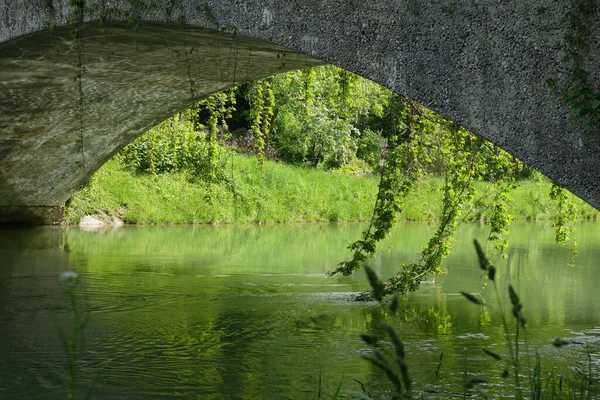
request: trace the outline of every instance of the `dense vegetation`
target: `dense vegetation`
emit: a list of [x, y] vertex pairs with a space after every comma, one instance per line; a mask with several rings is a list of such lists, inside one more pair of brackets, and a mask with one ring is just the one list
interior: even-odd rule
[[[126, 167], [118, 160], [111, 160], [96, 173], [91, 181], [72, 197], [68, 210], [68, 223], [78, 223], [81, 217], [90, 214], [107, 221], [117, 217], [131, 224], [204, 224], [332, 222], [369, 221], [373, 212], [373, 202], [377, 194], [378, 180], [374, 177], [349, 176], [339, 172], [333, 173], [309, 167], [296, 167], [268, 160], [261, 165], [258, 159], [229, 151], [227, 182], [213, 185], [212, 192], [214, 199], [212, 204], [206, 201], [207, 184], [189, 172], [162, 174], [139, 174]], [[515, 219], [524, 220], [549, 219], [556, 211], [556, 204], [546, 195], [552, 186], [546, 179], [532, 179], [521, 182], [512, 194], [514, 198], [509, 207]], [[442, 205], [440, 194], [445, 182], [439, 178], [423, 180], [415, 189], [414, 194], [406, 199], [401, 219], [411, 221], [434, 221]], [[478, 207], [472, 211], [470, 221], [483, 221], [489, 219], [492, 212], [489, 208]], [[597, 212], [581, 203], [578, 217], [583, 218], [594, 218]], [[478, 182], [475, 187], [477, 197], [489, 190], [486, 182]]]
[[[436, 220], [438, 229], [414, 264], [401, 265], [401, 272], [386, 284], [386, 293], [414, 291], [425, 276], [443, 272], [441, 262], [449, 254], [456, 228], [462, 221], [480, 219], [490, 225], [489, 239], [500, 252], [507, 247], [513, 194], [523, 180], [544, 182], [539, 175], [508, 154], [431, 111], [374, 83], [333, 66], [324, 66], [279, 75], [236, 87], [203, 100], [159, 125], [125, 148], [117, 157], [118, 163], [131, 173], [144, 175], [140, 189], [147, 203], [159, 210], [161, 202], [181, 203], [178, 214], [158, 216], [149, 206], [144, 216], [125, 212], [136, 196], [95, 196], [96, 200], [106, 205], [99, 209], [77, 195], [72, 203], [78, 210], [120, 210], [129, 222], [265, 222], [371, 220], [370, 226], [351, 247], [353, 258], [342, 263], [334, 273], [350, 274], [373, 256], [377, 245], [411, 206], [419, 202], [422, 207], [407, 218]], [[556, 185], [550, 183], [543, 189], [554, 203], [554, 224], [558, 241], [565, 243], [573, 234], [572, 223], [579, 214], [572, 195]], [[436, 201], [423, 201], [424, 185], [440, 196]], [[160, 190], [161, 176], [179, 174], [179, 178]], [[93, 180], [84, 191], [90, 200], [98, 189]], [[375, 210], [371, 213], [364, 207], [376, 192]], [[127, 177], [116, 181], [126, 192], [130, 189]], [[379, 174], [380, 182], [377, 189], [372, 179], [357, 179]], [[302, 167], [301, 172], [292, 172], [283, 163]], [[320, 207], [310, 211], [307, 199], [313, 199]], [[185, 185], [191, 182], [202, 183], [192, 191]], [[253, 162], [239, 154], [257, 157]], [[538, 196], [534, 203], [545, 204]], [[588, 208], [583, 213], [594, 215]]]

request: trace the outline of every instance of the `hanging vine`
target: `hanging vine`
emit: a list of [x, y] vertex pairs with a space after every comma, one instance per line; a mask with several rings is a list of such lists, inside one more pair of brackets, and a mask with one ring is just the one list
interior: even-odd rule
[[256, 82], [248, 93], [248, 100], [251, 106], [250, 111], [251, 130], [254, 137], [254, 151], [262, 164], [265, 157], [265, 147], [268, 142], [274, 115], [274, 111], [275, 99], [271, 84], [270, 77]]
[[466, 204], [470, 203], [474, 196], [474, 183], [477, 178], [477, 164], [481, 161], [480, 157], [483, 143], [480, 139], [474, 137], [465, 130], [455, 126], [447, 132], [443, 151], [447, 167], [443, 192], [442, 207], [436, 232], [421, 253], [417, 261], [409, 264], [401, 264], [399, 273], [388, 281], [385, 286], [385, 294], [394, 293], [404, 294], [408, 292], [417, 290], [421, 281], [426, 279], [430, 275], [444, 273], [441, 263], [450, 253], [453, 242], [454, 234], [464, 211]]
[[[381, 169], [379, 186], [374, 208], [369, 227], [362, 234], [362, 238], [350, 245], [349, 249], [354, 253], [351, 260], [341, 262], [335, 271], [331, 272], [330, 275], [339, 274], [350, 275], [375, 254], [377, 243], [385, 238], [396, 224], [403, 207], [403, 199], [412, 192], [419, 175], [419, 171], [416, 164], [419, 153], [411, 150], [411, 146], [414, 142], [409, 140], [398, 145], [398, 135], [392, 135], [388, 141], [386, 162]], [[403, 115], [408, 121], [406, 129], [414, 135], [412, 125], [414, 121], [413, 115], [409, 113], [409, 108], [405, 107]], [[405, 98], [401, 98], [400, 102], [407, 107], [409, 101]]]
[[[375, 254], [377, 243], [387, 236], [398, 220], [402, 207], [402, 199], [413, 192], [418, 181], [430, 175], [427, 171], [439, 169], [443, 172], [444, 179], [442, 205], [438, 215], [438, 228], [414, 263], [400, 265], [400, 272], [385, 283], [384, 293], [406, 293], [417, 289], [421, 281], [432, 275], [444, 273], [442, 262], [450, 253], [455, 232], [459, 224], [470, 217], [470, 213], [477, 203], [480, 207], [487, 205], [491, 210], [490, 222], [491, 227], [490, 240], [496, 243], [497, 248], [502, 249], [507, 246], [508, 227], [512, 218], [506, 205], [511, 201], [509, 192], [513, 189], [514, 160], [506, 153], [450, 122], [405, 98], [397, 97], [394, 101], [398, 104], [399, 112], [395, 113], [392, 145], [382, 171], [378, 195], [370, 226], [362, 233], [362, 238], [348, 246], [353, 252], [352, 259], [341, 263], [333, 273], [350, 274], [364, 264]], [[475, 192], [474, 183], [479, 180], [490, 181], [488, 191], [478, 199], [474, 199]], [[359, 298], [368, 298], [369, 294], [363, 294]]]
[[208, 117], [206, 120], [206, 126], [197, 126], [198, 129], [206, 128], [206, 134], [205, 143], [207, 156], [205, 162], [201, 163], [196, 166], [196, 174], [203, 177], [203, 180], [207, 183], [206, 200], [212, 203], [215, 197], [215, 184], [223, 179], [223, 169], [219, 167], [219, 161], [223, 158], [224, 152], [223, 147], [219, 145], [219, 133], [228, 131], [227, 120], [232, 117], [232, 113], [235, 108], [235, 87], [226, 92], [217, 93], [199, 102], [198, 106], [208, 111]]
[[513, 199], [510, 193], [517, 187], [510, 179], [509, 182], [500, 183], [500, 189], [496, 194], [492, 202], [492, 213], [489, 220], [490, 230], [488, 240], [494, 242], [496, 250], [503, 251], [508, 247], [509, 226], [513, 218], [509, 211], [509, 207]]
[[577, 254], [577, 249], [578, 245], [575, 237], [576, 229], [574, 224], [577, 219], [577, 208], [573, 200], [573, 195], [569, 193], [566, 189], [553, 182], [549, 194], [551, 199], [555, 201], [557, 210], [552, 220], [552, 226], [555, 230], [555, 242], [565, 245], [571, 238], [573, 243], [571, 248], [572, 254], [572, 259], [571, 264], [574, 264]]

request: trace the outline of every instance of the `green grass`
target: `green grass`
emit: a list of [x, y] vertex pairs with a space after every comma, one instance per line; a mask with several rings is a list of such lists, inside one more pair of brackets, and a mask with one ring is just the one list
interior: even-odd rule
[[[229, 184], [218, 184], [213, 187], [215, 197], [212, 204], [206, 200], [207, 185], [189, 173], [154, 175], [139, 174], [123, 168], [117, 160], [111, 160], [96, 173], [88, 184], [74, 195], [67, 209], [67, 223], [76, 223], [85, 215], [105, 216], [108, 220], [112, 216], [118, 216], [126, 222], [136, 224], [254, 223], [333, 222], [364, 221], [370, 219], [377, 191], [378, 177], [357, 177], [327, 172], [310, 167], [297, 167], [266, 160], [263, 169], [255, 158], [235, 154], [227, 167]], [[550, 183], [545, 180], [520, 181], [519, 187], [512, 192], [513, 200], [510, 211], [515, 219], [546, 219], [552, 217], [555, 206], [549, 197]], [[435, 220], [441, 207], [441, 190], [444, 182], [440, 179], [429, 179], [417, 185], [416, 193], [406, 201], [402, 218], [415, 221]], [[581, 218], [597, 218], [600, 214], [590, 206], [578, 200], [578, 213]], [[479, 220], [489, 218], [490, 210], [475, 208], [472, 219]], [[481, 182], [477, 184], [477, 197], [488, 190], [489, 184]]]
[[215, 199], [211, 203], [206, 200], [207, 184], [188, 174], [143, 175], [123, 169], [116, 160], [111, 160], [96, 173], [89, 184], [74, 195], [67, 210], [67, 222], [75, 223], [86, 214], [116, 215], [128, 223], [148, 224], [231, 223], [314, 222], [329, 221], [354, 221], [367, 220], [371, 217], [373, 200], [376, 196], [377, 182], [376, 178], [361, 178], [328, 173], [312, 168], [294, 167], [266, 160], [262, 173], [259, 162], [255, 159], [243, 156], [233, 156], [233, 178], [230, 170], [228, 174], [229, 185], [219, 184], [214, 186]]

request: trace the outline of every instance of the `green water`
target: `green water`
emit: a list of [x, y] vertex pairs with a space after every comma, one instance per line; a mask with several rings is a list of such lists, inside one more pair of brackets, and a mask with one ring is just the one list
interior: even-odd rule
[[[58, 280], [59, 273], [68, 269], [79, 272], [76, 301], [88, 322], [81, 335], [76, 379], [78, 395], [82, 398], [91, 392], [92, 398], [317, 399], [320, 384], [322, 399], [329, 399], [341, 381], [345, 389], [357, 389], [354, 378], [363, 382], [380, 398], [392, 389], [380, 373], [359, 357], [369, 352], [358, 337], [362, 332], [381, 332], [382, 313], [376, 304], [351, 302], [352, 294], [368, 289], [362, 271], [351, 277], [326, 278], [325, 273], [349, 255], [346, 244], [360, 235], [360, 225], [126, 227], [88, 232], [75, 228], [47, 228], [0, 230], [0, 398], [67, 398], [68, 364], [61, 332], [70, 340], [70, 314], [64, 283]], [[568, 247], [553, 244], [553, 231], [545, 224], [514, 224], [507, 258], [493, 257], [498, 267], [501, 288], [512, 282], [521, 296], [528, 322], [527, 341], [529, 348], [538, 350], [546, 367], [572, 370], [591, 355], [593, 370], [600, 366], [600, 275], [596, 272], [600, 258], [600, 231], [597, 223], [583, 223], [578, 226], [579, 253], [574, 267], [568, 265], [573, 257]], [[407, 348], [407, 359], [416, 390], [429, 390], [427, 397], [447, 398], [431, 392], [461, 392], [464, 373], [491, 376], [487, 391], [498, 396], [510, 382], [497, 377], [505, 366], [482, 354], [482, 346], [506, 354], [500, 320], [494, 312], [470, 305], [457, 291], [478, 292], [483, 286], [471, 242], [474, 237], [485, 239], [488, 230], [480, 224], [462, 227], [453, 254], [447, 262], [449, 272], [402, 301], [399, 317], [387, 320], [395, 325]], [[432, 233], [433, 227], [426, 224], [402, 224], [393, 234], [373, 263], [383, 277], [393, 276], [399, 263], [412, 261]], [[557, 336], [583, 343], [558, 350], [549, 343]], [[438, 380], [434, 377], [441, 351], [444, 355]], [[492, 287], [485, 287], [484, 295], [493, 301]]]

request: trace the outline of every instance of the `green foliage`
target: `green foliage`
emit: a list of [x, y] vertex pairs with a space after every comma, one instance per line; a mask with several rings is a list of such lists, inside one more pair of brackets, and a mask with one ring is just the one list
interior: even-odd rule
[[[138, 172], [153, 174], [171, 173], [185, 171], [192, 171], [200, 176], [214, 179], [216, 168], [211, 168], [211, 164], [218, 161], [225, 162], [224, 154], [222, 150], [215, 151], [210, 142], [211, 138], [208, 131], [195, 131], [193, 122], [183, 113], [170, 118], [144, 134], [126, 147], [119, 153], [118, 157], [122, 164]], [[208, 154], [212, 153], [212, 157]]]
[[[207, 184], [188, 171], [152, 175], [135, 172], [118, 160], [111, 160], [96, 173], [87, 184], [75, 193], [67, 208], [67, 222], [76, 224], [82, 216], [93, 214], [117, 216], [129, 223], [148, 224], [224, 223], [276, 222], [369, 221], [373, 212], [373, 199], [377, 196], [378, 181], [370, 177], [359, 177], [330, 173], [307, 167], [295, 167], [265, 159], [264, 166], [265, 186], [263, 191], [260, 163], [257, 159], [240, 155], [230, 154], [224, 181], [214, 185], [216, 198], [212, 205], [205, 200]], [[550, 191], [550, 182], [524, 181], [514, 192], [514, 200], [510, 210], [516, 220], [536, 219], [542, 220], [551, 218], [555, 211], [556, 204], [543, 195]], [[413, 195], [404, 199], [404, 211], [400, 216], [400, 220], [419, 221], [433, 221], [432, 210], [438, 210], [441, 206], [440, 191], [445, 182], [437, 177], [418, 181]], [[579, 210], [578, 217], [599, 218], [599, 213], [580, 200], [575, 199]], [[475, 219], [489, 219], [491, 210], [483, 205], [474, 207], [472, 214]], [[476, 182], [476, 199], [488, 192], [489, 185], [485, 182]], [[263, 210], [257, 220], [257, 204], [262, 201]]]
[[374, 137], [373, 131], [366, 135], [362, 132], [369, 127], [358, 128], [359, 122], [371, 114], [381, 115], [387, 102], [389, 90], [334, 66], [325, 66], [273, 76], [272, 81], [274, 96], [274, 116], [272, 134], [272, 141], [278, 152], [278, 158], [286, 162], [300, 164], [305, 163], [329, 169], [341, 168], [357, 156], [370, 163], [374, 167], [378, 159], [367, 152], [367, 150], [378, 153], [377, 147], [371, 145], [377, 143], [378, 137]]
[[[334, 272], [348, 275], [365, 263], [375, 254], [377, 243], [387, 236], [398, 220], [406, 197], [413, 192], [417, 182], [437, 172], [443, 174], [442, 203], [437, 215], [438, 229], [414, 263], [400, 265], [400, 272], [386, 283], [386, 293], [415, 291], [428, 275], [445, 273], [441, 261], [450, 254], [454, 232], [461, 221], [471, 219], [473, 210], [480, 207], [492, 209], [489, 220], [491, 227], [490, 240], [499, 242], [498, 247], [502, 250], [507, 244], [506, 236], [512, 216], [508, 213], [509, 191], [515, 187], [511, 183], [514, 178], [515, 160], [506, 153], [405, 98], [398, 98], [390, 102], [398, 112], [394, 124], [394, 134], [389, 141], [392, 145], [383, 168], [379, 191], [370, 227], [363, 232], [363, 237], [349, 246], [354, 255], [351, 260], [342, 262]], [[477, 180], [504, 181], [509, 183], [498, 185], [490, 185], [488, 190], [476, 198], [475, 184]]]
[[260, 160], [264, 160], [265, 154], [265, 145], [268, 139], [271, 129], [272, 122], [274, 114], [274, 103], [275, 101], [273, 91], [271, 87], [270, 79], [267, 78], [256, 82], [252, 87], [248, 94], [251, 109], [250, 113], [251, 127], [255, 139], [254, 143], [255, 151]]
[[[126, 147], [117, 156], [124, 165], [138, 172], [153, 174], [158, 174], [188, 171], [192, 173], [207, 184], [206, 199], [211, 201], [213, 196], [212, 185], [226, 180], [226, 174], [225, 165], [228, 157], [225, 149], [219, 145], [219, 136], [228, 130], [227, 120], [231, 118], [232, 112], [235, 108], [235, 87], [229, 91], [216, 94], [201, 101], [189, 109], [170, 118], [144, 134]], [[204, 125], [198, 122], [198, 115], [203, 109], [208, 115]]]
[[507, 183], [502, 183], [500, 189], [498, 190], [492, 203], [492, 213], [489, 223], [491, 228], [489, 237], [488, 239], [494, 242], [496, 249], [502, 251], [508, 247], [508, 241], [507, 237], [509, 233], [508, 228], [514, 216], [510, 212], [510, 204], [512, 203], [513, 199], [510, 193], [517, 187], [511, 182]]
[[350, 176], [372, 176], [372, 171], [370, 165], [365, 161], [358, 158], [353, 158], [345, 165], [337, 169], [332, 169], [331, 172]]
[[[205, 181], [208, 185], [205, 197], [210, 202], [214, 201], [215, 194], [213, 189], [215, 184], [224, 180], [224, 171], [225, 153], [218, 142], [218, 136], [221, 131], [228, 131], [226, 120], [231, 118], [231, 114], [235, 107], [235, 99], [234, 95], [235, 87], [228, 92], [218, 93], [203, 100], [198, 103], [198, 107], [202, 107], [206, 109], [208, 113], [208, 118], [206, 124], [206, 135], [205, 139], [206, 157], [195, 157], [196, 164], [193, 169], [194, 173]], [[201, 128], [203, 126], [196, 124]]]
[[573, 263], [577, 253], [577, 240], [574, 238], [576, 229], [574, 223], [577, 219], [577, 207], [574, 202], [573, 195], [566, 190], [553, 182], [550, 188], [550, 197], [556, 204], [556, 211], [552, 219], [552, 226], [555, 230], [555, 242], [565, 245], [568, 240], [573, 239], [572, 251], [573, 255]]
[[250, 223], [367, 221], [372, 211], [372, 200], [376, 193], [376, 179], [344, 176], [306, 167], [295, 167], [267, 160], [262, 167], [257, 159], [241, 155], [231, 154], [227, 164], [233, 166], [226, 175], [226, 180], [212, 185], [214, 196], [212, 204], [206, 200], [207, 184], [188, 171], [152, 175], [144, 173], [136, 173], [116, 160], [110, 161], [97, 172], [89, 184], [74, 195], [67, 210], [67, 220], [71, 223], [78, 222], [85, 214], [116, 215], [127, 223], [138, 224]]
[[[276, 222], [369, 221], [373, 211], [373, 200], [377, 194], [378, 181], [370, 177], [359, 177], [330, 173], [307, 167], [295, 167], [268, 160], [264, 162], [265, 185], [263, 190], [260, 163], [254, 158], [234, 154], [230, 154], [224, 181], [214, 185], [216, 198], [212, 205], [205, 200], [207, 184], [188, 171], [152, 175], [136, 172], [118, 160], [111, 160], [96, 173], [85, 186], [75, 193], [67, 208], [67, 222], [76, 224], [82, 216], [93, 214], [117, 216], [129, 223], [149, 224], [224, 223]], [[514, 201], [511, 205], [511, 212], [517, 220], [552, 218], [556, 204], [543, 195], [550, 190], [550, 182], [524, 181], [514, 192]], [[414, 194], [404, 199], [404, 211], [400, 216], [402, 220], [419, 221], [434, 221], [432, 211], [441, 208], [440, 191], [445, 182], [437, 178], [431, 178], [417, 183]], [[575, 199], [580, 212], [578, 217], [599, 218], [599, 213], [580, 200]], [[477, 219], [490, 219], [490, 208], [476, 206], [471, 213]], [[488, 192], [488, 183], [476, 182], [476, 198]], [[263, 206], [260, 216], [256, 219], [259, 200]]]
[[[382, 169], [379, 187], [372, 218], [369, 227], [364, 231], [361, 239], [351, 244], [349, 248], [353, 253], [353, 259], [342, 262], [333, 273], [341, 273], [348, 276], [375, 254], [377, 242], [385, 238], [397, 221], [403, 205], [402, 200], [412, 192], [418, 176], [414, 158], [407, 158], [406, 155], [417, 156], [406, 148], [410, 141], [400, 145], [388, 152], [386, 163]], [[392, 142], [397, 138], [392, 138]]]
[[588, 123], [590, 127], [600, 124], [600, 93], [594, 93], [586, 91], [585, 89], [580, 88], [564, 97], [566, 103], [572, 106], [571, 113], [574, 118], [588, 118]]

